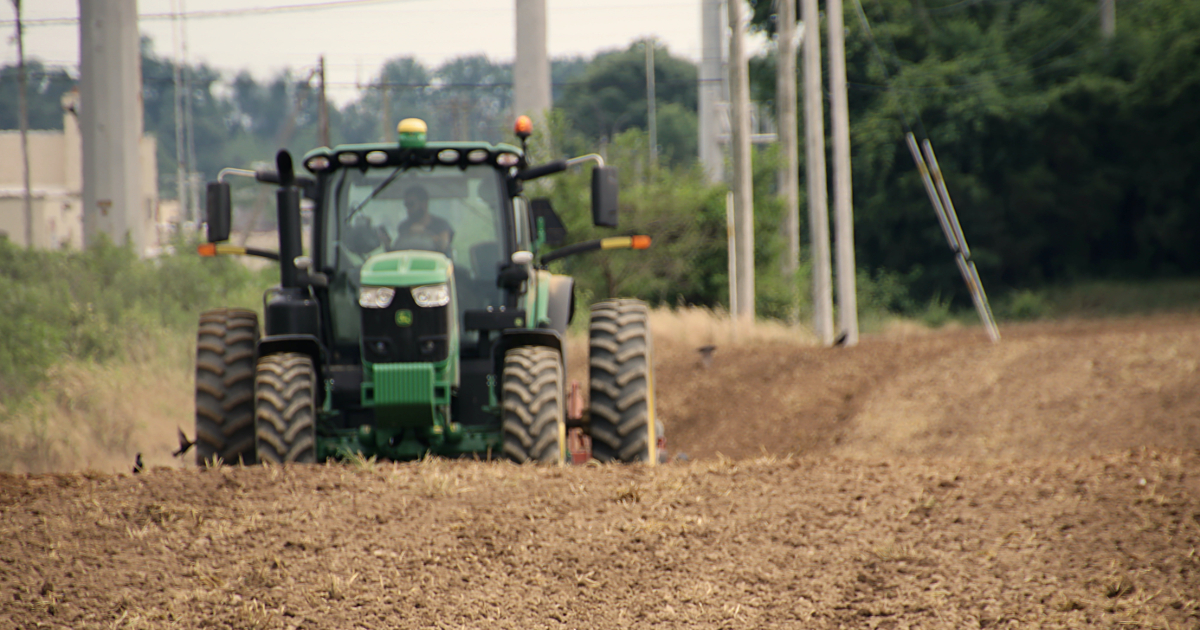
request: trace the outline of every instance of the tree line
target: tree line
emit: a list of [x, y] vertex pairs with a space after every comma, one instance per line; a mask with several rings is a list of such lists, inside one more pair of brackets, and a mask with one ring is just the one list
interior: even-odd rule
[[[1001, 289], [1067, 283], [1096, 278], [1129, 279], [1194, 275], [1200, 271], [1200, 24], [1200, 4], [1186, 0], [1142, 0], [1120, 3], [1116, 35], [1106, 39], [1100, 32], [1097, 2], [1090, 0], [850, 0], [845, 9], [858, 262], [868, 268], [903, 273], [920, 296], [960, 285], [952, 280], [957, 274], [902, 137], [909, 129], [932, 140], [985, 283]], [[772, 71], [757, 73], [756, 92], [765, 100], [774, 98], [773, 59], [761, 60]], [[773, 31], [770, 2], [755, 0], [755, 26]]]
[[[891, 310], [913, 309], [937, 294], [965, 301], [960, 279], [902, 137], [908, 130], [932, 140], [984, 281], [993, 292], [1099, 278], [1178, 277], [1200, 273], [1200, 3], [1183, 0], [1139, 0], [1121, 3], [1114, 37], [1100, 35], [1095, 0], [850, 0], [845, 6], [857, 260], [871, 301]], [[696, 65], [663, 49], [655, 51], [660, 164], [646, 164], [646, 100], [643, 42], [622, 49], [551, 63], [555, 110], [551, 150], [567, 154], [603, 149], [621, 157], [630, 229], [655, 228], [664, 257], [624, 263], [608, 258], [579, 272], [596, 275], [592, 291], [629, 290], [660, 301], [716, 305], [725, 302], [723, 189], [706, 185], [696, 165]], [[473, 55], [430, 68], [410, 56], [390, 60], [353, 101], [329, 109], [333, 143], [377, 141], [388, 137], [384, 122], [415, 115], [429, 122], [431, 139], [509, 140], [512, 66]], [[189, 66], [198, 168], [209, 178], [222, 166], [245, 166], [270, 157], [281, 144], [301, 153], [316, 144], [317, 84], [305, 70], [292, 70], [261, 82], [245, 72], [228, 78], [209, 66]], [[780, 315], [807, 280], [779, 276], [781, 210], [775, 196], [775, 148], [765, 146], [754, 155], [761, 311]], [[160, 191], [174, 196], [174, 67], [145, 41], [142, 49], [146, 130], [159, 138]], [[32, 127], [61, 128], [59, 97], [75, 83], [66, 72], [29, 63]], [[775, 54], [770, 50], [751, 61], [753, 98], [773, 106]], [[16, 127], [15, 69], [0, 68], [0, 128]], [[775, 18], [770, 0], [752, 0], [753, 27], [772, 34]], [[571, 212], [579, 202], [563, 186], [546, 191]]]

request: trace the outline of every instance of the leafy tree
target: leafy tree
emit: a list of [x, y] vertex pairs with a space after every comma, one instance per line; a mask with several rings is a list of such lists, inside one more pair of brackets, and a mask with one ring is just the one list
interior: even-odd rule
[[495, 142], [499, 140], [506, 125], [507, 113], [511, 109], [512, 79], [512, 68], [510, 64], [493, 64], [484, 54], [451, 59], [439, 67], [435, 73], [436, 80], [442, 87], [435, 93], [438, 104], [436, 119], [441, 130], [438, 138], [458, 140], [484, 140]]
[[[149, 38], [143, 37], [141, 43], [143, 86], [144, 124], [145, 133], [156, 136], [160, 195], [167, 197], [176, 195], [176, 159], [174, 63], [157, 55]], [[230, 133], [226, 120], [231, 116], [230, 104], [216, 95], [212, 89], [221, 79], [219, 72], [204, 65], [196, 65], [183, 69], [188, 73], [191, 90], [186, 96], [192, 103], [192, 124], [198, 171], [205, 177], [214, 178], [219, 169], [229, 165], [224, 155]]]
[[[585, 72], [565, 86], [563, 98], [555, 104], [584, 136], [592, 140], [613, 139], [621, 132], [631, 128], [648, 129], [648, 115], [644, 42], [636, 42], [625, 50], [598, 54], [592, 61]], [[673, 103], [683, 109], [667, 109], [668, 124], [674, 133], [668, 137], [660, 134], [659, 141], [666, 154], [674, 156], [676, 160], [692, 160], [695, 155], [695, 122], [694, 113], [697, 109], [697, 71], [695, 65], [689, 61], [672, 56], [664, 46], [655, 46], [656, 104], [660, 111]], [[690, 133], [681, 133], [688, 124], [694, 126]], [[682, 112], [692, 112], [692, 118], [683, 117]]]
[[[666, 166], [651, 168], [647, 163], [647, 135], [640, 130], [632, 129], [617, 135], [607, 148], [608, 162], [618, 168], [621, 185], [620, 234], [651, 234], [654, 240], [653, 246], [647, 251], [601, 251], [568, 258], [556, 264], [563, 271], [575, 276], [581, 288], [595, 299], [634, 295], [656, 302], [715, 304], [724, 274], [724, 195], [721, 188], [705, 185], [699, 167]], [[568, 243], [614, 235], [613, 229], [592, 227], [590, 207], [590, 169], [579, 169], [538, 182], [527, 192], [530, 197], [548, 196], [568, 229]], [[720, 258], [720, 277], [697, 272], [697, 265], [714, 258]], [[552, 137], [566, 136], [563, 113], [558, 112], [553, 123], [557, 128]]]
[[[40, 61], [35, 59], [26, 60], [26, 82], [29, 129], [40, 130], [61, 130], [63, 126], [63, 114], [61, 100], [63, 94], [74, 87], [75, 81], [61, 68], [48, 68]], [[19, 109], [18, 69], [15, 65], [0, 67], [0, 129], [19, 129], [18, 115]]]
[[564, 97], [566, 86], [586, 72], [590, 60], [580, 56], [552, 59], [550, 63], [551, 69], [552, 101], [557, 102]]
[[[1200, 272], [1199, 189], [1183, 182], [1200, 181], [1200, 146], [1191, 130], [1199, 123], [1200, 68], [1200, 6], [1185, 0], [1146, 0], [1123, 9], [1117, 36], [1106, 42], [1098, 33], [1095, 4], [1089, 0], [1040, 0], [1028, 2], [913, 3], [908, 0], [861, 0], [874, 38], [863, 27], [854, 4], [847, 6], [846, 19], [858, 263], [869, 271], [889, 270], [911, 280], [918, 303], [937, 293], [967, 297], [902, 137], [908, 129], [931, 138], [979, 267], [989, 288], [1017, 287], [1100, 277], [1143, 277]], [[772, 16], [762, 1], [756, 3], [757, 27], [770, 32]], [[756, 76], [759, 93], [774, 93], [774, 72]]]
[[[416, 117], [431, 121], [434, 110], [427, 97], [431, 92], [432, 72], [413, 57], [398, 57], [385, 62], [379, 77], [371, 82], [370, 86], [357, 101], [350, 103], [341, 110], [342, 122], [337, 131], [335, 142], [353, 143], [374, 142], [395, 137], [395, 123], [404, 118]], [[384, 128], [384, 117], [388, 120], [386, 134]], [[430, 128], [431, 136], [436, 130]], [[385, 108], [385, 90], [387, 103]]]
[[[648, 136], [641, 129], [628, 129], [606, 146], [607, 162], [618, 168], [620, 185], [620, 226], [615, 233], [652, 235], [653, 247], [643, 252], [603, 251], [567, 258], [555, 264], [558, 269], [575, 276], [582, 295], [597, 300], [615, 296], [634, 296], [665, 305], [687, 304], [716, 307], [728, 304], [725, 186], [708, 184], [700, 166], [694, 161], [687, 165], [648, 163]], [[754, 152], [755, 224], [758, 310], [766, 316], [784, 317], [792, 310], [792, 292], [780, 272], [783, 241], [777, 228], [783, 206], [769, 194], [776, 178], [777, 160], [774, 149]], [[533, 182], [525, 193], [530, 197], [547, 196], [568, 228], [568, 244], [615, 234], [609, 228], [596, 228], [591, 225], [589, 169], [573, 170], [565, 174]], [[572, 130], [563, 111], [557, 109], [550, 118], [548, 134], [534, 134], [531, 150], [535, 162], [574, 152], [561, 146], [581, 142], [579, 132]], [[546, 138], [552, 138], [556, 146], [546, 146]]]

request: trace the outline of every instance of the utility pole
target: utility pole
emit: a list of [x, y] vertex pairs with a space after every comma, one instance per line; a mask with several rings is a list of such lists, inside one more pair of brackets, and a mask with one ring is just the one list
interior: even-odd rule
[[319, 118], [319, 145], [326, 147], [330, 147], [329, 119], [326, 95], [326, 86], [325, 59], [322, 54], [319, 58], [319, 78], [320, 84], [318, 114]]
[[116, 243], [129, 242], [139, 256], [144, 253], [146, 216], [141, 183], [140, 143], [143, 127], [141, 94], [140, 45], [136, 0], [79, 0], [80, 28], [80, 130], [82, 143], [83, 229], [85, 246], [93, 244], [102, 233]]
[[18, 113], [23, 171], [23, 195], [26, 247], [30, 249], [34, 248], [34, 219], [32, 207], [31, 178], [28, 145], [28, 123], [27, 80], [24, 60], [21, 0], [12, 0], [15, 12], [16, 36], [18, 51]]
[[657, 163], [657, 143], [656, 105], [655, 68], [655, 43], [653, 37], [646, 39], [644, 43], [645, 48], [648, 119], [649, 147], [650, 163], [653, 168]]
[[814, 330], [824, 346], [831, 346], [834, 340], [832, 314], [832, 288], [824, 140], [824, 123], [820, 52], [819, 12], [817, 0], [802, 0], [802, 17], [804, 24], [803, 49], [803, 64], [806, 146], [806, 176], [813, 272]]
[[516, 53], [514, 67], [514, 113], [530, 115], [535, 118], [541, 118], [551, 106], [550, 69], [547, 51], [547, 33], [546, 0], [515, 0], [516, 16]]
[[395, 137], [396, 131], [392, 124], [391, 107], [391, 89], [389, 79], [384, 75], [381, 80], [382, 104], [381, 112], [382, 130], [382, 141], [386, 142]]
[[1115, 7], [1116, 0], [1099, 0], [1099, 8], [1101, 32], [1103, 36], [1107, 38], [1112, 37], [1115, 33], [1116, 22]]
[[724, 56], [722, 51], [721, 0], [702, 0], [702, 55], [698, 76], [699, 115], [698, 134], [699, 157], [708, 181], [713, 184], [724, 181], [724, 153], [719, 143], [719, 103], [724, 100]]
[[856, 346], [858, 339], [858, 326], [856, 296], [856, 272], [853, 230], [852, 185], [844, 29], [842, 0], [826, 0], [829, 36], [831, 112], [834, 178], [835, 239], [838, 311], [838, 317], [844, 346]]
[[777, 100], [780, 146], [782, 161], [779, 175], [780, 191], [785, 207], [784, 229], [788, 246], [783, 271], [789, 282], [789, 295], [795, 298], [795, 275], [799, 266], [799, 190], [797, 122], [797, 112], [795, 34], [795, 0], [777, 0]]
[[184, 222], [193, 219], [187, 211], [186, 189], [185, 185], [186, 171], [183, 108], [182, 70], [181, 65], [182, 54], [180, 53], [181, 35], [178, 6], [174, 0], [171, 2], [172, 14], [173, 53], [175, 58], [172, 63], [174, 96], [173, 100], [175, 127], [175, 142], [177, 167], [176, 172], [177, 195], [180, 217]]
[[752, 322], [755, 317], [755, 285], [753, 199], [751, 177], [749, 78], [744, 43], [746, 25], [743, 19], [743, 0], [728, 0], [728, 17], [731, 34], [729, 61], [729, 73], [732, 93], [731, 132], [733, 178], [732, 191], [734, 196], [736, 255], [738, 320]]
[[200, 206], [200, 176], [197, 166], [193, 109], [194, 93], [192, 89], [185, 0], [179, 0], [181, 19], [181, 31], [185, 117], [185, 127], [187, 142], [187, 159], [189, 184], [188, 188], [190, 208], [198, 225], [202, 221]]
[[731, 318], [733, 339], [737, 340], [738, 324], [737, 316], [739, 312], [737, 297], [738, 293], [737, 276], [737, 251], [734, 204], [734, 195], [732, 191], [728, 191], [726, 195], [727, 258], [727, 270], [729, 281], [729, 311]]

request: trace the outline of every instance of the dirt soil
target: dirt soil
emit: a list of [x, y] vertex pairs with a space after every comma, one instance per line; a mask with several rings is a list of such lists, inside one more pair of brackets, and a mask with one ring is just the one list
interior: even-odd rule
[[1107, 627], [1200, 629], [1200, 316], [1007, 326], [1003, 343], [993, 346], [976, 329], [867, 337], [854, 349], [824, 349], [781, 343], [718, 347], [707, 368], [687, 339], [657, 344], [658, 404], [672, 453], [689, 457], [658, 468], [606, 466], [554, 468], [460, 461], [196, 470], [156, 467], [136, 476], [87, 473], [0, 476], [0, 628], [977, 628]]

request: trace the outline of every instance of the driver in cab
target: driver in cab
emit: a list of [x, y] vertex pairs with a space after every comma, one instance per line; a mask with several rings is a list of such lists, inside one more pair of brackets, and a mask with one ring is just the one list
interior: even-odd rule
[[445, 220], [429, 212], [429, 194], [421, 185], [414, 185], [404, 192], [404, 202], [408, 217], [398, 225], [396, 237], [388, 248], [389, 251], [408, 249], [421, 249], [440, 252], [449, 255], [454, 232], [450, 224]]

